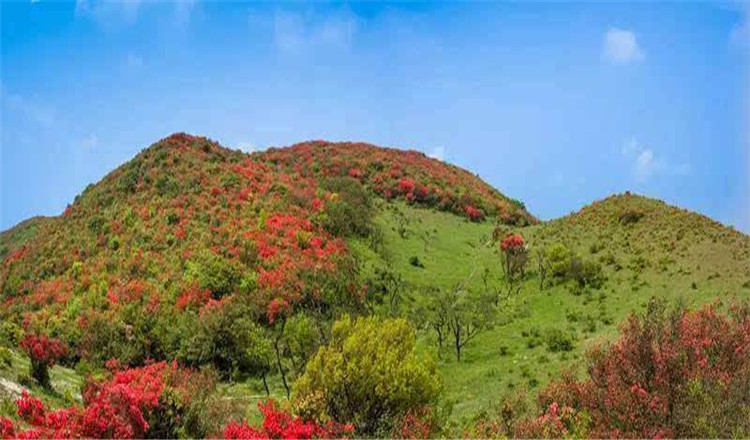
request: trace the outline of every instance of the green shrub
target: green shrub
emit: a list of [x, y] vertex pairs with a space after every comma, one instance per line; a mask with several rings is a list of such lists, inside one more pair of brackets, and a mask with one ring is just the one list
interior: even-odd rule
[[355, 322], [346, 316], [334, 324], [330, 344], [321, 348], [308, 364], [305, 373], [295, 384], [294, 398], [295, 406], [302, 416], [320, 419], [330, 418], [334, 420], [353, 424], [359, 436], [385, 436], [390, 432], [396, 419], [412, 411], [435, 405], [441, 393], [442, 384], [434, 359], [420, 359], [416, 354], [416, 337], [414, 328], [403, 319], [358, 318]]
[[410, 265], [415, 267], [424, 268], [424, 266], [422, 262], [420, 260], [418, 256], [413, 256], [409, 258], [409, 263]]
[[564, 245], [557, 242], [547, 249], [546, 253], [546, 257], [553, 277], [559, 279], [566, 279], [570, 268], [571, 260], [573, 257], [573, 252]]
[[0, 347], [14, 348], [19, 345], [24, 336], [24, 330], [13, 322], [3, 320], [5, 321], [0, 322]]
[[322, 184], [323, 188], [334, 193], [334, 197], [327, 203], [323, 223], [324, 227], [331, 235], [349, 237], [364, 237], [369, 236], [373, 228], [372, 222], [373, 210], [371, 196], [363, 186], [356, 180], [348, 177], [326, 179]]
[[634, 209], [629, 209], [620, 213], [618, 219], [621, 224], [626, 225], [636, 223], [642, 219], [646, 215], [642, 212]]
[[9, 369], [12, 365], [12, 354], [9, 349], [4, 347], [0, 347], [0, 369]]
[[572, 350], [574, 346], [574, 339], [572, 335], [557, 328], [552, 328], [547, 331], [545, 335], [545, 343], [549, 351], [554, 352], [567, 352]]
[[189, 281], [197, 281], [199, 285], [202, 289], [208, 289], [214, 298], [220, 298], [233, 292], [240, 287], [242, 280], [242, 269], [238, 263], [227, 259], [214, 253], [209, 251], [204, 251], [194, 260], [187, 262], [186, 276]]

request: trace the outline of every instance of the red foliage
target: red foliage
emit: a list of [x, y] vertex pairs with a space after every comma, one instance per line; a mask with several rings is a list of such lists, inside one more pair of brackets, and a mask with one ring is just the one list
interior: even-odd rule
[[363, 171], [359, 168], [357, 167], [353, 167], [355, 168], [350, 168], [348, 173], [350, 177], [357, 179], [361, 179], [364, 175]]
[[620, 340], [607, 349], [600, 347], [589, 353], [589, 378], [579, 382], [571, 375], [551, 384], [540, 393], [540, 402], [546, 409], [538, 421], [521, 423], [517, 428], [516, 436], [533, 437], [547, 436], [560, 437], [567, 433], [558, 423], [562, 411], [571, 421], [576, 418], [570, 414], [586, 414], [589, 419], [588, 436], [596, 438], [615, 438], [707, 437], [709, 431], [692, 431], [697, 424], [691, 417], [705, 417], [703, 413], [711, 406], [696, 398], [696, 390], [702, 390], [714, 405], [729, 405], [717, 417], [726, 417], [714, 425], [726, 431], [712, 434], [727, 437], [735, 427], [745, 428], [747, 420], [731, 419], [745, 403], [748, 395], [737, 397], [736, 390], [743, 390], [750, 376], [750, 313], [748, 308], [738, 309], [732, 318], [717, 314], [714, 305], [692, 312], [685, 311], [673, 317], [666, 317], [652, 307], [644, 318], [631, 317], [622, 328]]
[[483, 220], [484, 216], [481, 210], [474, 208], [473, 206], [467, 205], [464, 209], [467, 216], [471, 221], [478, 221]]
[[425, 439], [429, 438], [435, 427], [431, 415], [431, 410], [428, 406], [418, 410], [410, 410], [396, 422], [391, 435], [393, 438], [404, 439]]
[[30, 357], [31, 361], [48, 366], [53, 366], [56, 362], [67, 354], [67, 347], [64, 342], [54, 338], [50, 338], [44, 335], [27, 334], [21, 342], [20, 346]]
[[265, 404], [259, 402], [258, 406], [263, 415], [264, 419], [260, 427], [249, 426], [246, 422], [240, 423], [232, 422], [224, 428], [223, 437], [227, 439], [323, 439], [343, 438], [354, 431], [352, 426], [331, 422], [323, 426], [312, 421], [305, 421], [298, 417], [294, 417], [288, 413], [276, 408], [274, 401], [270, 400]]
[[17, 438], [14, 427], [12, 421], [4, 417], [0, 417], [0, 439], [6, 440], [7, 439], [13, 439]]
[[503, 252], [513, 252], [524, 248], [525, 243], [523, 237], [518, 234], [509, 234], [501, 242], [500, 246]]
[[90, 383], [84, 393], [84, 408], [74, 407], [48, 412], [40, 400], [31, 396], [25, 391], [20, 399], [16, 401], [19, 417], [32, 428], [25, 430], [15, 429], [11, 421], [0, 418], [0, 437], [35, 438], [143, 438], [147, 433], [149, 426], [147, 419], [148, 415], [161, 410], [160, 398], [167, 386], [175, 389], [184, 403], [190, 401], [190, 393], [187, 389], [190, 379], [190, 373], [177, 367], [175, 363], [170, 364], [162, 362], [144, 367], [115, 372], [110, 380], [100, 383]]

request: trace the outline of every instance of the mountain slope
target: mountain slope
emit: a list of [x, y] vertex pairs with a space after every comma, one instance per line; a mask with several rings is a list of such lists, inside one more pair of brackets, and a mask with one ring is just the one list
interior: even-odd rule
[[156, 143], [94, 185], [90, 185], [60, 217], [33, 222], [33, 227], [21, 227], [2, 235], [4, 257], [0, 282], [2, 317], [30, 329], [37, 328], [62, 337], [76, 349], [75, 356], [102, 362], [112, 356], [136, 364], [148, 358], [172, 357], [180, 348], [179, 332], [181, 315], [197, 316], [202, 309], [233, 301], [249, 305], [259, 320], [271, 324], [279, 314], [290, 314], [310, 304], [333, 306], [320, 296], [334, 290], [339, 307], [355, 302], [358, 290], [344, 237], [351, 214], [366, 210], [370, 191], [390, 199], [403, 199], [416, 206], [431, 206], [481, 221], [485, 216], [501, 215], [505, 222], [528, 224], [536, 221], [523, 208], [467, 172], [415, 153], [358, 144], [332, 144], [319, 141], [249, 155], [226, 149], [206, 139], [177, 133]]
[[[501, 291], [505, 287], [497, 241], [511, 231], [523, 235], [531, 256], [519, 292], [501, 301], [492, 325], [467, 344], [459, 363], [447, 343], [440, 351], [440, 367], [456, 424], [471, 418], [512, 390], [539, 387], [577, 361], [588, 347], [617, 334], [617, 326], [629, 313], [642, 309], [652, 295], [695, 305], [719, 299], [729, 302], [750, 297], [750, 237], [701, 216], [646, 197], [627, 194], [610, 197], [563, 218], [540, 223], [517, 202], [505, 196], [466, 171], [419, 154], [361, 144], [315, 141], [249, 155], [225, 149], [207, 139], [180, 134], [161, 140], [84, 191], [60, 217], [33, 219], [1, 234], [0, 318], [31, 331], [42, 331], [62, 338], [75, 349], [65, 363], [85, 371], [114, 357], [131, 366], [162, 357], [200, 365], [189, 342], [210, 326], [230, 340], [234, 322], [247, 317], [273, 334], [288, 323], [283, 365], [291, 381], [317, 346], [299, 348], [298, 339], [325, 333], [327, 323], [342, 313], [368, 313], [369, 294], [381, 288], [394, 299], [379, 303], [373, 312], [410, 317], [419, 327], [420, 349], [434, 352], [438, 340], [415, 306], [438, 292], [460, 288], [474, 292]], [[536, 251], [555, 249], [601, 270], [601, 285], [580, 287], [574, 279], [549, 277], [541, 289]], [[236, 402], [251, 402], [265, 395], [262, 379], [232, 375], [233, 365], [218, 363], [234, 381], [223, 384], [221, 393]], [[285, 398], [284, 377], [272, 372], [268, 379], [272, 395]], [[216, 310], [231, 311], [229, 321], [211, 321]]]
[[[706, 217], [641, 196], [624, 194], [598, 201], [574, 214], [547, 222], [523, 228], [500, 226], [498, 236], [515, 231], [523, 236], [530, 249], [531, 258], [519, 293], [504, 302], [493, 326], [471, 341], [458, 363], [450, 346], [441, 349], [441, 368], [449, 397], [454, 403], [453, 416], [456, 421], [469, 419], [514, 389], [539, 387], [558, 375], [563, 368], [575, 366], [587, 348], [617, 334], [618, 325], [632, 312], [641, 311], [651, 297], [662, 297], [672, 303], [681, 302], [693, 306], [721, 299], [726, 304], [750, 298], [750, 237], [726, 227]], [[432, 293], [434, 288], [449, 290], [461, 283], [476, 291], [502, 289], [504, 285], [498, 245], [491, 240], [494, 225], [466, 223], [439, 212], [422, 212], [404, 204], [383, 207], [377, 217], [385, 232], [383, 251], [373, 252], [366, 243], [358, 242], [351, 245], [369, 276], [374, 278], [378, 271], [388, 270], [401, 276], [405, 292], [413, 292], [417, 300]], [[600, 288], [577, 289], [574, 281], [550, 280], [541, 291], [536, 256], [537, 249], [549, 249], [558, 243], [583, 260], [600, 264], [605, 280]], [[436, 334], [426, 326], [421, 334], [424, 347], [436, 347]], [[554, 338], [570, 341], [570, 349], [558, 349]], [[410, 264], [415, 256], [421, 266]]]

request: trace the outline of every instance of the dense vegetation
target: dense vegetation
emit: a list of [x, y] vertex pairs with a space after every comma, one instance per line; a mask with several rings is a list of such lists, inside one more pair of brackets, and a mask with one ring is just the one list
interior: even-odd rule
[[[702, 404], [737, 411], [747, 407], [750, 391], [736, 385], [728, 396], [725, 386], [743, 381], [748, 354], [742, 351], [722, 361], [725, 351], [711, 351], [710, 361], [732, 365], [719, 376], [689, 375], [689, 382], [667, 382], [655, 388], [612, 369], [619, 364], [653, 370], [654, 357], [622, 358], [632, 344], [672, 342], [668, 350], [686, 355], [674, 368], [688, 368], [691, 345], [700, 336], [726, 348], [747, 330], [741, 304], [731, 319], [723, 307], [675, 312], [691, 325], [677, 326], [650, 299], [697, 308], [717, 297], [739, 305], [750, 293], [750, 239], [707, 218], [632, 194], [613, 196], [561, 219], [540, 223], [517, 201], [506, 197], [468, 172], [417, 153], [357, 144], [315, 141], [249, 155], [225, 149], [207, 139], [178, 134], [158, 142], [81, 194], [60, 217], [32, 219], [0, 235], [0, 398], [10, 392], [0, 409], [0, 436], [53, 437], [162, 437], [297, 438], [367, 436], [420, 437], [446, 435], [493, 436], [731, 436], [748, 432], [747, 427], [726, 417], [701, 422], [697, 413]], [[630, 389], [637, 384], [657, 401], [681, 410], [678, 422], [627, 425], [593, 397], [602, 384]], [[626, 322], [620, 344], [588, 355], [589, 349], [616, 339], [618, 322]], [[6, 387], [20, 383], [43, 401]], [[586, 363], [601, 374], [583, 378]], [[628, 315], [648, 312], [642, 321]], [[529, 399], [538, 393], [539, 407]]]

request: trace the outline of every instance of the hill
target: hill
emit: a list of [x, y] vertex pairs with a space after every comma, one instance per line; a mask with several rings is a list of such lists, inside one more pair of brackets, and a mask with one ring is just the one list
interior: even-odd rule
[[[573, 214], [554, 220], [521, 228], [502, 225], [467, 223], [444, 213], [418, 211], [404, 204], [384, 206], [376, 218], [385, 233], [383, 251], [375, 252], [365, 243], [356, 243], [351, 246], [359, 256], [371, 279], [388, 270], [400, 278], [406, 302], [422, 301], [439, 289], [448, 291], [460, 286], [470, 290], [504, 293], [505, 286], [499, 249], [492, 237], [515, 233], [522, 235], [529, 248], [530, 259], [525, 277], [516, 294], [502, 299], [500, 312], [489, 328], [470, 341], [460, 362], [456, 361], [454, 349], [447, 343], [441, 350], [441, 374], [445, 377], [448, 394], [454, 403], [453, 418], [465, 422], [516, 389], [536, 389], [559, 375], [562, 369], [581, 366], [580, 360], [587, 349], [616, 335], [620, 325], [630, 313], [643, 311], [651, 297], [664, 298], [672, 304], [680, 302], [693, 307], [713, 301], [724, 301], [725, 305], [750, 298], [750, 237], [703, 216], [643, 196], [622, 194], [598, 201]], [[557, 264], [567, 270], [571, 260], [578, 259], [601, 269], [600, 285], [589, 284], [582, 287], [570, 277], [549, 275], [540, 289], [538, 251], [545, 250], [548, 254], [563, 250], [565, 264]], [[422, 342], [425, 347], [437, 347], [437, 336], [428, 323], [423, 327]], [[398, 313], [407, 313], [407, 305]]]
[[[567, 368], [581, 368], [578, 361], [589, 347], [616, 336], [619, 323], [654, 297], [695, 305], [722, 299], [726, 304], [750, 297], [750, 237], [704, 217], [636, 194], [616, 195], [590, 205], [571, 215], [541, 223], [518, 201], [506, 196], [466, 171], [416, 152], [382, 148], [367, 144], [314, 141], [252, 154], [229, 150], [205, 138], [176, 134], [157, 142], [83, 192], [59, 217], [32, 219], [0, 235], [0, 314], [3, 338], [17, 330], [60, 337], [72, 349], [62, 364], [78, 371], [55, 367], [52, 383], [69, 391], [88, 373], [101, 373], [110, 358], [134, 367], [161, 358], [196, 367], [214, 366], [223, 380], [219, 394], [234, 403], [251, 403], [266, 396], [286, 397], [291, 382], [304, 371], [307, 360], [330, 338], [330, 324], [345, 313], [405, 317], [417, 327], [419, 350], [439, 354], [439, 368], [452, 409], [453, 436], [462, 432], [460, 427], [515, 389], [535, 390]], [[454, 311], [470, 305], [479, 322], [457, 358], [448, 323], [436, 321], [435, 309], [445, 298], [456, 300]], [[518, 285], [508, 286], [498, 242], [510, 234], [519, 234], [527, 246], [528, 260]], [[243, 336], [259, 329], [270, 340], [263, 365], [243, 365]], [[11, 370], [27, 362], [14, 352]], [[59, 403], [60, 395], [48, 394], [51, 403]], [[14, 379], [0, 367], [0, 378]]]
[[519, 203], [507, 198], [466, 171], [429, 158], [418, 152], [379, 148], [364, 144], [311, 142], [249, 155], [224, 148], [205, 138], [176, 134], [157, 142], [83, 192], [59, 217], [30, 221], [2, 234], [1, 317], [29, 329], [39, 328], [63, 338], [75, 350], [71, 363], [83, 359], [99, 364], [113, 357], [132, 364], [175, 356], [180, 349], [180, 328], [191, 325], [204, 307], [220, 307], [223, 302], [239, 301], [250, 305], [261, 321], [272, 324], [277, 314], [291, 313], [305, 304], [327, 302], [319, 297], [323, 285], [343, 307], [357, 295], [345, 236], [369, 234], [370, 194], [454, 213], [478, 222], [489, 216], [501, 215], [505, 222], [523, 224], [537, 222]]

